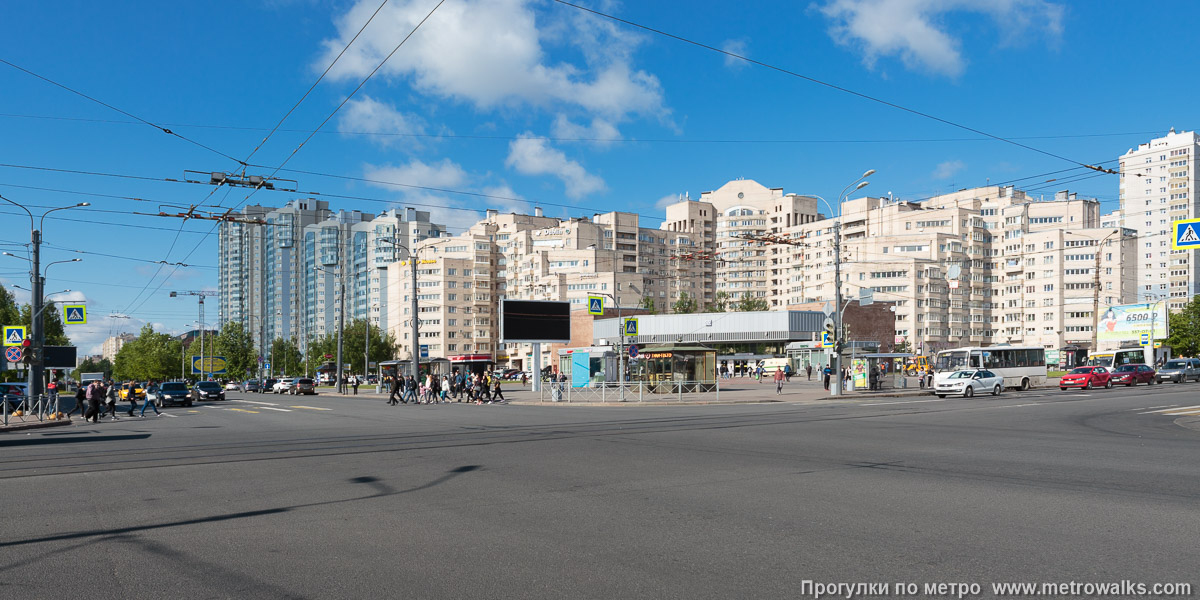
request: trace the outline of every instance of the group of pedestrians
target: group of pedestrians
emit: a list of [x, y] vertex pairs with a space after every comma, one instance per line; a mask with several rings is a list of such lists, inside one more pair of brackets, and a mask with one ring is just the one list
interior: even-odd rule
[[488, 404], [505, 402], [500, 378], [490, 374], [472, 374], [456, 371], [449, 375], [426, 374], [423, 381], [419, 382], [412, 376], [392, 378], [389, 384], [389, 397], [387, 403], [393, 406], [401, 404], [433, 404], [455, 402], [473, 402], [477, 404]]
[[[117, 420], [117, 405], [120, 400], [120, 386], [110, 379], [106, 381], [94, 380], [85, 387], [80, 387], [75, 394], [76, 406], [67, 415], [73, 414], [77, 409], [86, 422], [98, 423], [100, 419], [108, 418], [113, 421]], [[126, 413], [128, 417], [134, 417], [134, 413], [138, 408], [137, 399], [131, 388], [126, 395], [126, 399], [129, 403], [129, 408]], [[162, 414], [154, 403], [146, 399], [141, 407], [140, 417], [144, 418], [147, 407], [151, 407], [157, 416]], [[146, 393], [150, 394], [158, 392], [157, 384], [152, 382], [147, 386]]]

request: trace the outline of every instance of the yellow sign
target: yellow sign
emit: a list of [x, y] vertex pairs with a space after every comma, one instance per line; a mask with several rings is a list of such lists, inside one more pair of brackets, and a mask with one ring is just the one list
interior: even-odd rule
[[4, 346], [22, 346], [26, 336], [26, 328], [22, 326], [3, 326], [3, 342]]
[[224, 357], [216, 356], [201, 357], [199, 356], [192, 356], [192, 374], [225, 374], [228, 363]]
[[63, 305], [64, 324], [87, 324], [86, 305], [80, 304], [72, 304], [68, 305]]

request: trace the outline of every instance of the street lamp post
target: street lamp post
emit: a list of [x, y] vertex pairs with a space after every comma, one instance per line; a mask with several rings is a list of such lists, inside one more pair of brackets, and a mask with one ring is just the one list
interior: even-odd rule
[[[834, 224], [835, 288], [835, 312], [834, 335], [835, 339], [831, 383], [831, 396], [840, 396], [842, 392], [841, 385], [841, 350], [844, 339], [843, 320], [839, 308], [842, 304], [841, 279], [841, 239], [842, 203], [849, 194], [868, 185], [865, 179], [875, 173], [875, 169], [871, 169], [843, 189], [839, 195], [837, 220]], [[832, 214], [832, 208], [826, 203], [829, 208]]]
[[380, 241], [392, 244], [394, 248], [403, 248], [408, 255], [411, 268], [411, 280], [412, 284], [411, 299], [411, 320], [412, 338], [411, 351], [412, 373], [415, 381], [419, 376], [419, 355], [420, 351], [417, 288], [418, 281], [417, 256], [415, 252], [394, 238], [381, 238]]
[[340, 268], [336, 271], [331, 271], [320, 267], [316, 267], [317, 270], [334, 275], [338, 278], [339, 290], [339, 317], [337, 335], [337, 344], [335, 364], [336, 382], [336, 389], [338, 393], [344, 393], [342, 368], [343, 354], [343, 337], [345, 317], [345, 287], [343, 274]]
[[32, 255], [30, 275], [31, 289], [31, 314], [30, 333], [31, 349], [30, 364], [27, 388], [27, 393], [30, 398], [40, 395], [44, 369], [43, 365], [44, 331], [42, 319], [43, 299], [43, 280], [40, 267], [40, 254], [41, 232], [44, 228], [45, 217], [54, 211], [90, 206], [88, 201], [69, 206], [54, 208], [43, 213], [35, 228], [34, 215], [24, 206], [1, 195], [0, 199], [22, 209], [30, 217], [31, 231]]
[[[601, 295], [612, 298], [617, 311], [618, 323], [618, 378], [620, 393], [620, 401], [626, 401], [625, 376], [626, 358], [624, 341], [625, 335], [624, 322], [622, 316], [621, 304], [618, 295], [614, 295], [616, 291], [615, 289], [614, 294], [604, 293], [602, 291]], [[629, 289], [640, 295], [642, 292], [632, 284], [628, 284]]]

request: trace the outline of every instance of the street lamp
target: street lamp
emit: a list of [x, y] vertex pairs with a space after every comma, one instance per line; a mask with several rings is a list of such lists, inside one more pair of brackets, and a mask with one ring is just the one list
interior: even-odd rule
[[841, 264], [841, 240], [840, 233], [843, 216], [842, 212], [843, 202], [849, 194], [865, 187], [870, 183], [864, 180], [875, 173], [875, 169], [869, 169], [852, 183], [846, 186], [839, 195], [838, 206], [838, 217], [834, 225], [835, 286], [835, 312], [834, 335], [833, 376], [830, 387], [832, 396], [840, 396], [842, 392], [841, 385], [841, 351], [844, 334], [843, 321], [840, 308], [842, 303], [840, 268]]
[[41, 232], [44, 227], [45, 217], [52, 212], [91, 205], [86, 201], [69, 206], [54, 208], [44, 212], [36, 223], [32, 212], [24, 206], [0, 194], [0, 199], [25, 211], [30, 218], [32, 250], [30, 277], [31, 287], [31, 321], [30, 326], [31, 356], [27, 387], [27, 392], [30, 398], [42, 394], [41, 385], [44, 371], [42, 351], [44, 344], [44, 329], [41, 317], [43, 308], [42, 295], [44, 280], [41, 274], [40, 259]]
[[339, 290], [339, 317], [337, 335], [337, 344], [335, 370], [336, 376], [336, 389], [338, 393], [344, 393], [342, 371], [343, 349], [343, 335], [345, 315], [345, 287], [343, 274], [340, 268], [336, 271], [332, 271], [319, 267], [315, 267], [317, 270], [334, 275], [338, 278]]
[[[617, 311], [618, 322], [617, 326], [618, 334], [618, 378], [620, 393], [620, 401], [625, 401], [625, 356], [624, 341], [625, 333], [621, 310], [621, 306], [619, 294], [614, 295], [609, 293], [601, 292], [600, 295], [612, 298]], [[626, 286], [639, 295], [643, 295], [641, 291], [631, 283]]]
[[[411, 293], [411, 316], [412, 342], [410, 348], [412, 367], [412, 372], [414, 379], [419, 377], [419, 358], [420, 351], [418, 305], [418, 281], [417, 254], [408, 247], [393, 238], [380, 238], [379, 241], [392, 244], [394, 248], [403, 248], [408, 255], [411, 271], [412, 288]], [[393, 254], [393, 263], [396, 258]]]

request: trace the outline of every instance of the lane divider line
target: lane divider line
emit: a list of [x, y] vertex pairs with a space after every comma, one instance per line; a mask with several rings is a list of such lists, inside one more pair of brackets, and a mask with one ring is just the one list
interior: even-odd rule
[[875, 403], [864, 403], [859, 406], [880, 406], [887, 405], [908, 404], [917, 403], [940, 402], [946, 401], [946, 399], [930, 399], [928, 400], [902, 401]]
[[227, 408], [226, 410], [239, 412], [255, 414], [259, 414], [259, 411], [253, 410], [244, 409], [236, 408]]
[[333, 409], [325, 408], [315, 407], [300, 405], [289, 405], [293, 408], [297, 408], [313, 410], [324, 411], [330, 411]]
[[267, 406], [262, 406], [264, 407], [258, 407], [262, 410], [269, 410], [283, 412], [292, 412], [292, 410], [288, 409], [271, 407]]
[[273, 403], [254, 401], [238, 399], [234, 399], [230, 401], [237, 402], [246, 403], [265, 406], [278, 406], [278, 403]]
[[1161, 410], [1154, 410], [1146, 412], [1140, 414], [1164, 413], [1172, 411], [1181, 410], [1179, 411], [1186, 410], [1200, 409], [1200, 404], [1195, 406], [1188, 406], [1184, 407], [1180, 406], [1169, 408]]

